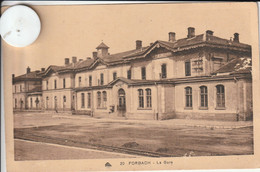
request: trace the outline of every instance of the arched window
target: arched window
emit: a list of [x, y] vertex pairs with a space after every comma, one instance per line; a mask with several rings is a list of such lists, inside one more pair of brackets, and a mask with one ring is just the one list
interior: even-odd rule
[[81, 108], [84, 108], [85, 106], [85, 97], [84, 93], [81, 93]]
[[106, 91], [104, 91], [102, 92], [103, 96], [103, 107], [106, 108], [107, 104], [107, 95]]
[[216, 94], [217, 100], [216, 99], [217, 102], [217, 107], [225, 107], [225, 89], [223, 85], [217, 85], [216, 88], [216, 92], [217, 96]]
[[146, 89], [146, 104], [147, 108], [151, 108], [152, 106], [152, 100], [151, 93], [151, 89]]
[[208, 100], [207, 87], [205, 86], [201, 86], [200, 89], [201, 104], [201, 107], [208, 107]]
[[66, 102], [66, 96], [63, 96], [63, 102]]
[[144, 103], [143, 90], [141, 89], [139, 89], [138, 92], [139, 106], [139, 108], [144, 108]]
[[192, 88], [190, 87], [186, 87], [185, 90], [186, 103], [185, 104], [186, 107], [192, 107]]
[[101, 108], [101, 92], [97, 92], [97, 107], [100, 108]]

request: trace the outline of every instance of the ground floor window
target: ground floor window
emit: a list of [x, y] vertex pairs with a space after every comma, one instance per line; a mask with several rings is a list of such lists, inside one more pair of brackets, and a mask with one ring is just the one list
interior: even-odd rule
[[17, 108], [17, 99], [15, 99], [15, 108]]
[[66, 96], [63, 96], [63, 108], [66, 108]]
[[92, 107], [91, 106], [91, 93], [88, 93], [88, 108]]
[[185, 90], [186, 103], [186, 107], [192, 107], [192, 88], [190, 87], [186, 87]]
[[46, 109], [48, 109], [49, 99], [49, 97], [46, 97]]
[[146, 89], [146, 102], [147, 108], [151, 108], [152, 106], [152, 100], [151, 93], [151, 89]]
[[102, 92], [103, 96], [103, 107], [106, 108], [107, 104], [107, 95], [106, 91], [104, 91]]
[[201, 86], [200, 89], [201, 104], [201, 107], [208, 107], [208, 98], [207, 87], [205, 86]]
[[225, 90], [223, 85], [217, 85], [216, 88], [217, 98], [216, 102], [217, 100], [217, 107], [225, 107]]
[[140, 108], [144, 108], [144, 102], [143, 91], [144, 90], [140, 89], [139, 88], [138, 93], [139, 107]]
[[31, 97], [30, 100], [30, 108], [33, 108], [33, 101]]
[[101, 108], [101, 92], [97, 92], [97, 107], [100, 108]]
[[85, 97], [84, 93], [81, 93], [81, 108], [84, 108], [85, 106]]

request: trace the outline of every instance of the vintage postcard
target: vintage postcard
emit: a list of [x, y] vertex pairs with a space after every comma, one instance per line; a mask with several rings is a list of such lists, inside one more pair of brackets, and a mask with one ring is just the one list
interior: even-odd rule
[[[259, 68], [258, 11], [256, 2], [223, 3], [187, 3], [84, 5], [27, 5], [39, 15], [41, 23], [41, 30], [39, 36], [35, 42], [25, 47], [13, 47], [2, 40], [2, 52], [4, 83], [4, 97], [6, 136], [6, 153], [7, 171], [108, 171], [146, 170], [203, 169], [237, 169], [260, 167], [259, 144], [260, 121], [259, 112]], [[2, 14], [11, 6], [2, 6]]]

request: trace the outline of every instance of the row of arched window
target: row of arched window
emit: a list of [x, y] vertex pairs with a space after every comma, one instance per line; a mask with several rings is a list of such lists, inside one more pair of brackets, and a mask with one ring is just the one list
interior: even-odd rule
[[[225, 89], [223, 85], [217, 85], [216, 88], [216, 106], [219, 107], [225, 107]], [[208, 108], [208, 90], [206, 86], [201, 86], [200, 89], [200, 107]], [[193, 102], [192, 99], [192, 88], [190, 87], [186, 87], [185, 90], [186, 103], [185, 104], [186, 107], [192, 107]]]
[[[59, 108], [57, 106], [58, 103], [57, 102], [57, 96], [54, 96], [54, 109], [55, 109]], [[66, 97], [64, 94], [63, 99], [62, 108], [66, 108]], [[47, 95], [46, 100], [46, 104], [45, 108], [48, 109], [49, 109], [49, 98]]]
[[151, 108], [152, 106], [152, 94], [151, 89], [147, 88], [146, 90], [145, 88], [145, 96], [144, 94], [144, 90], [142, 89], [138, 89], [138, 100], [139, 104], [138, 104], [139, 106], [137, 107], [142, 108]]

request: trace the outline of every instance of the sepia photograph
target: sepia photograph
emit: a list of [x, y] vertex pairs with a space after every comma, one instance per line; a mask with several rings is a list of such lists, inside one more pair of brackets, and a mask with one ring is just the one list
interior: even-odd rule
[[[25, 47], [13, 47], [2, 40], [5, 84], [4, 93], [8, 100], [5, 105], [5, 114], [7, 130], [7, 145], [13, 155], [8, 157], [14, 162], [26, 162], [35, 163], [56, 160], [102, 160], [101, 166], [93, 169], [110, 170], [114, 165], [131, 168], [144, 168], [163, 165], [165, 169], [180, 168], [184, 166], [174, 167], [175, 158], [208, 158], [249, 157], [254, 158], [257, 144], [255, 135], [257, 115], [255, 109], [258, 105], [254, 79], [259, 73], [257, 6], [255, 3], [230, 3], [141, 4], [79, 5], [30, 6], [39, 16], [41, 24], [41, 31], [36, 41]], [[239, 164], [234, 163], [230, 167], [236, 168]], [[2, 13], [10, 7], [3, 6]], [[23, 33], [22, 29], [16, 32]]]

